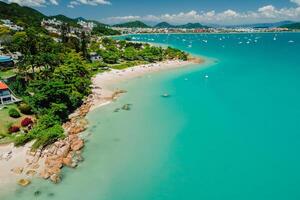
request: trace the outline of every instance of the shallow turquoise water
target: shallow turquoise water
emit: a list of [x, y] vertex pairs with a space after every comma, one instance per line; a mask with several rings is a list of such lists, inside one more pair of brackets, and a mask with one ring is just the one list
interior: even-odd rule
[[[50, 199], [121, 200], [178, 200], [187, 199], [224, 200], [300, 200], [300, 194], [300, 78], [300, 62], [299, 58], [300, 46], [300, 33], [281, 33], [276, 35], [271, 34], [199, 35], [151, 35], [135, 36], [137, 40], [169, 44], [197, 55], [203, 55], [213, 59], [206, 67], [192, 66], [188, 68], [153, 74], [122, 83], [121, 87], [130, 91], [117, 101], [93, 112], [88, 117], [92, 127], [85, 133], [88, 140], [84, 153], [86, 160], [75, 170], [65, 170], [63, 184], [53, 185], [43, 181], [35, 180], [29, 188], [10, 193], [5, 199]], [[126, 103], [132, 104], [130, 111], [113, 112]], [[162, 98], [161, 94], [166, 92], [170, 94], [170, 98]], [[33, 196], [35, 190], [41, 190], [41, 195]]]

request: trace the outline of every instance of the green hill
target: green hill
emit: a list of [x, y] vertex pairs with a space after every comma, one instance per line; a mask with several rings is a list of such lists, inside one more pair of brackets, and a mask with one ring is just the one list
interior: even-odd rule
[[77, 23], [78, 20], [70, 18], [64, 15], [63, 15], [59, 14], [61, 15], [50, 16], [46, 18], [48, 19], [52, 19], [54, 18], [58, 20], [68, 24], [72, 26], [78, 27], [79, 25]]
[[289, 24], [282, 26], [281, 27], [281, 28], [285, 28], [294, 29], [300, 29], [300, 22], [298, 23]]
[[144, 23], [140, 21], [131, 21], [133, 22], [128, 22], [114, 25], [114, 27], [129, 28], [150, 28], [150, 26], [149, 26]]
[[111, 35], [119, 34], [121, 34], [120, 33], [111, 29], [106, 26], [108, 25], [92, 20], [87, 20], [83, 18], [70, 18], [64, 15], [47, 16], [36, 10], [32, 8], [21, 6], [15, 3], [8, 4], [4, 2], [0, 1], [0, 19], [9, 19], [15, 23], [16, 24], [26, 28], [27, 27], [36, 27], [40, 29], [41, 30], [45, 30], [41, 28], [41, 21], [44, 19], [51, 19], [55, 18], [68, 24], [71, 26], [75, 27], [79, 27], [78, 23], [77, 25], [78, 20], [83, 20], [89, 22], [93, 22], [98, 25], [97, 26], [95, 32], [99, 34], [108, 35], [113, 34]]
[[180, 28], [191, 29], [204, 28], [208, 28], [208, 27], [203, 25], [199, 23], [189, 23], [181, 25], [172, 25], [166, 22], [162, 22], [153, 27], [158, 28]]
[[179, 28], [193, 29], [202, 28], [208, 28], [208, 27], [203, 25], [199, 23], [187, 23], [187, 24], [176, 26]]
[[162, 23], [159, 23], [153, 27], [157, 28], [175, 28], [177, 27], [166, 22], [160, 22]]
[[42, 19], [46, 17], [45, 15], [34, 9], [27, 7], [23, 7], [15, 3], [8, 4], [1, 1], [0, 2], [0, 19], [9, 19], [18, 25], [25, 27], [32, 26], [40, 26], [40, 21], [41, 23]]

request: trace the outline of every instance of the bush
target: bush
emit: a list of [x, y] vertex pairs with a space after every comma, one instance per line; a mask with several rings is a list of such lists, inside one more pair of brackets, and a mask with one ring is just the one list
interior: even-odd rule
[[29, 115], [33, 114], [32, 109], [29, 105], [25, 103], [21, 103], [18, 107], [21, 113], [28, 115]]
[[15, 133], [20, 131], [20, 127], [13, 125], [14, 126], [10, 126], [8, 130], [9, 133]]
[[59, 139], [64, 137], [63, 131], [64, 133], [64, 131], [61, 126], [57, 124], [52, 127], [45, 129], [40, 131], [38, 137], [37, 135], [36, 140], [32, 146], [33, 149], [37, 149], [41, 147], [43, 148], [44, 147], [58, 140]]
[[18, 146], [22, 146], [24, 145], [31, 140], [32, 140], [32, 137], [28, 134], [24, 134], [20, 135], [16, 137], [15, 137], [14, 141], [14, 145], [18, 147]]
[[14, 108], [11, 108], [9, 111], [9, 116], [13, 118], [19, 118], [21, 116], [19, 112]]
[[32, 124], [33, 124], [33, 123], [32, 119], [27, 117], [28, 118], [26, 118], [21, 121], [21, 125], [22, 127], [26, 127]]

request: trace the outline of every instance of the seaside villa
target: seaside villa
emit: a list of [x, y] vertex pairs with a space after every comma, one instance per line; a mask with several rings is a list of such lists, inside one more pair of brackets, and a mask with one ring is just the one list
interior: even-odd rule
[[0, 81], [0, 106], [1, 106], [17, 102], [21, 101], [20, 99], [16, 98], [12, 91], [9, 88], [4, 82]]

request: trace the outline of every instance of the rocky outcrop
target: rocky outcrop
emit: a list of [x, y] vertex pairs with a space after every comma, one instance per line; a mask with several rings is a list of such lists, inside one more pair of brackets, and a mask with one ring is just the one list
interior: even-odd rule
[[78, 151], [84, 147], [84, 141], [77, 135], [72, 134], [72, 135], [67, 136], [64, 140], [60, 140], [49, 146], [43, 151], [43, 155], [41, 156], [45, 157], [45, 165], [43, 170], [40, 174], [41, 177], [45, 179], [49, 179], [53, 182], [55, 183], [59, 183], [61, 179], [61, 168], [65, 166], [69, 167], [74, 168], [78, 165], [78, 163], [82, 161], [81, 157], [81, 153], [82, 152]]
[[30, 180], [26, 179], [20, 179], [18, 182], [19, 185], [24, 187], [28, 186], [31, 182]]

